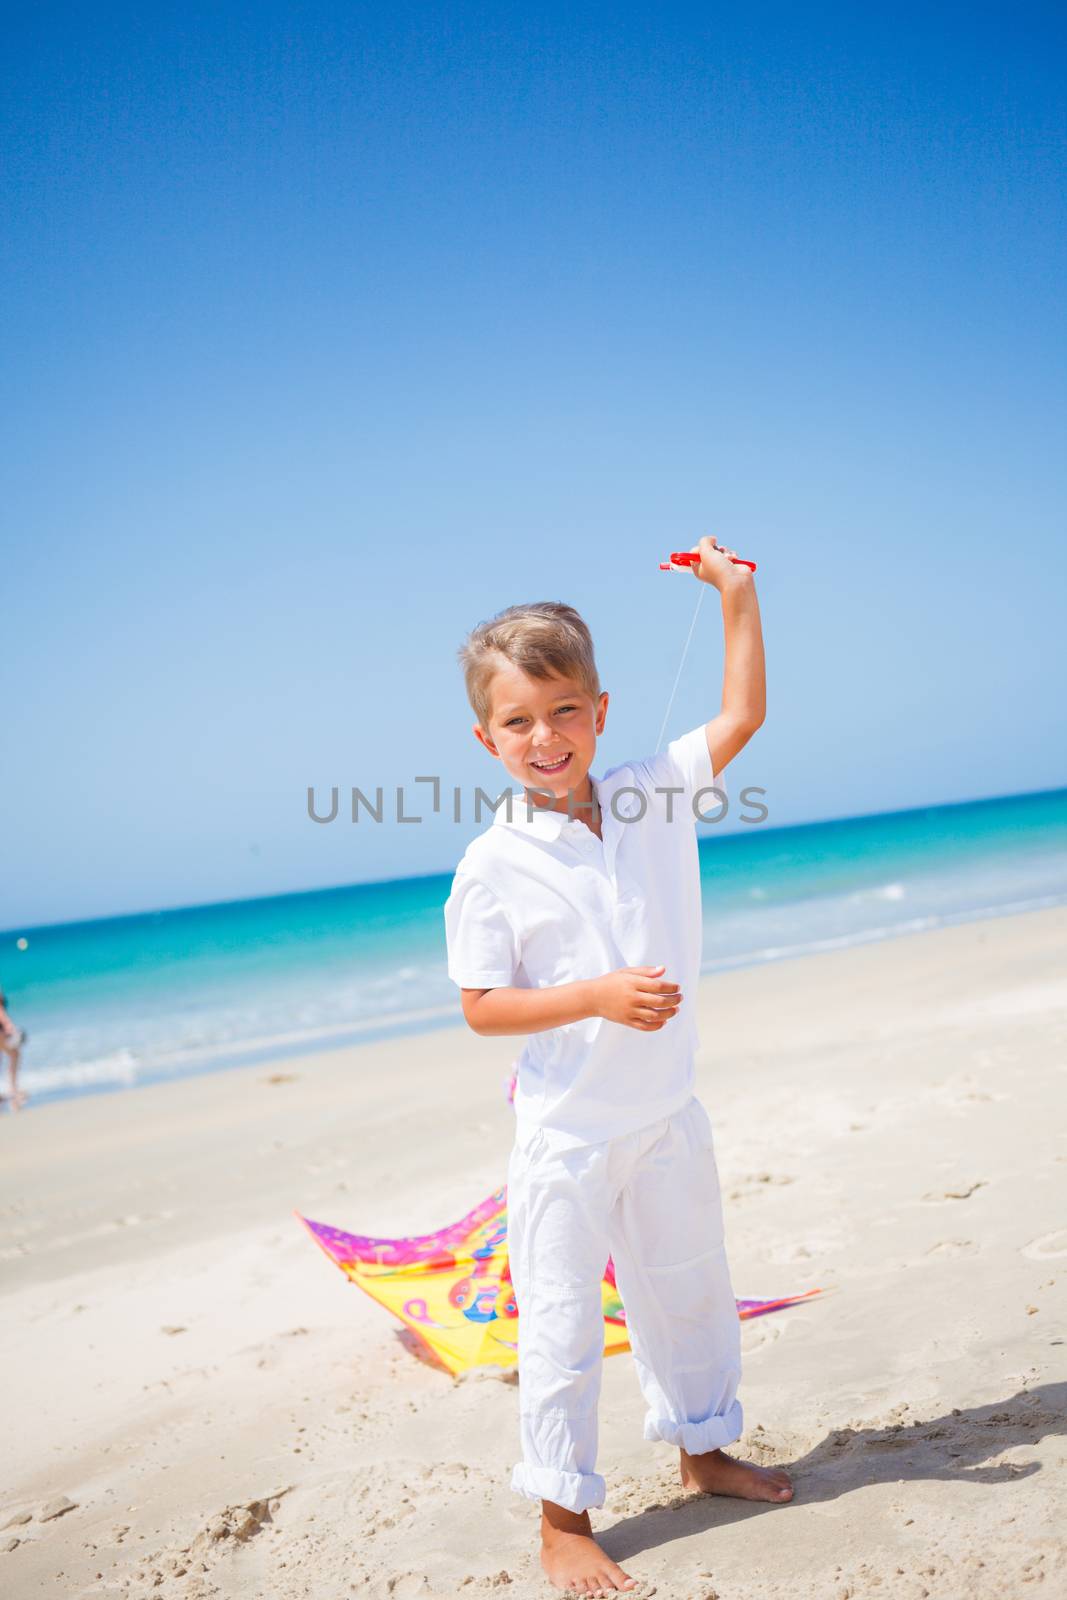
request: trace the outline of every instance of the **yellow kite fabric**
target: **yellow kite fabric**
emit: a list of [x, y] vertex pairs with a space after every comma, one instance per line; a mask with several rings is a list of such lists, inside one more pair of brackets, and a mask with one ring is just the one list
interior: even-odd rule
[[[402, 1238], [378, 1238], [356, 1235], [297, 1215], [319, 1246], [352, 1281], [396, 1316], [424, 1346], [427, 1353], [454, 1375], [477, 1366], [513, 1367], [517, 1362], [519, 1321], [507, 1254], [506, 1187], [488, 1196], [459, 1221], [432, 1234]], [[629, 1349], [625, 1311], [616, 1286], [613, 1262], [608, 1261], [601, 1287], [606, 1355]], [[820, 1291], [812, 1290], [806, 1294], [768, 1301], [746, 1300], [736, 1302], [740, 1318], [753, 1317], [803, 1300]]]

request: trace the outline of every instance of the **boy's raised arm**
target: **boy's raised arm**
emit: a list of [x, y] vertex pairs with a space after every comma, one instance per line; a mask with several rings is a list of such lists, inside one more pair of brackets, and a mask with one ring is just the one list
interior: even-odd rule
[[698, 579], [716, 588], [721, 596], [725, 646], [722, 703], [720, 712], [707, 722], [705, 729], [713, 772], [716, 776], [744, 747], [766, 718], [766, 683], [763, 638], [754, 576], [750, 568], [729, 560], [736, 552], [717, 545], [714, 537], [703, 537], [693, 549], [701, 555], [700, 564], [691, 569]]

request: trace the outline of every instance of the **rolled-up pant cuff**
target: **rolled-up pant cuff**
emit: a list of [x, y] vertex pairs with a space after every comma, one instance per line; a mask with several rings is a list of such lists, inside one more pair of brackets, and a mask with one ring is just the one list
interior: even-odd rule
[[513, 1469], [511, 1484], [513, 1490], [531, 1500], [548, 1500], [576, 1513], [603, 1506], [606, 1498], [606, 1481], [600, 1474], [567, 1473], [544, 1467], [533, 1467], [521, 1462]]
[[734, 1400], [724, 1413], [698, 1421], [678, 1422], [668, 1418], [658, 1417], [651, 1411], [647, 1412], [644, 1428], [644, 1439], [651, 1441], [662, 1441], [681, 1448], [691, 1455], [699, 1455], [728, 1445], [740, 1438], [743, 1431], [743, 1417], [740, 1402]]

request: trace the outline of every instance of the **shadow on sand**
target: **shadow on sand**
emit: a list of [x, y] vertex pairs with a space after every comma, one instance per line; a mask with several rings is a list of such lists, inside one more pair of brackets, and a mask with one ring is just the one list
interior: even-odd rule
[[945, 1480], [991, 1485], [1015, 1481], [1041, 1471], [1041, 1462], [982, 1464], [1016, 1446], [1035, 1447], [1046, 1435], [1067, 1433], [1067, 1385], [1049, 1384], [1015, 1394], [1003, 1401], [969, 1409], [958, 1409], [935, 1419], [854, 1429], [836, 1429], [800, 1458], [772, 1462], [789, 1470], [794, 1486], [794, 1500], [783, 1505], [686, 1494], [680, 1488], [677, 1497], [597, 1531], [597, 1539], [614, 1561], [623, 1562], [642, 1552], [691, 1535], [770, 1512], [780, 1515], [792, 1505], [827, 1502], [872, 1484]]

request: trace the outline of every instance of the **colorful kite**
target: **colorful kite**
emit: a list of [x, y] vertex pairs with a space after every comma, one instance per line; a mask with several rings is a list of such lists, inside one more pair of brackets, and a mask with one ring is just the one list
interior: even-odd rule
[[[517, 1361], [518, 1310], [512, 1286], [507, 1249], [506, 1188], [491, 1193], [459, 1221], [432, 1234], [396, 1239], [359, 1236], [297, 1215], [318, 1245], [353, 1282], [400, 1319], [428, 1352], [453, 1375], [477, 1366], [513, 1367]], [[617, 1289], [613, 1262], [609, 1259], [601, 1286], [606, 1356], [629, 1349], [625, 1311]], [[821, 1292], [815, 1288], [803, 1294], [772, 1300], [738, 1300], [738, 1315], [744, 1320], [801, 1302]]]

